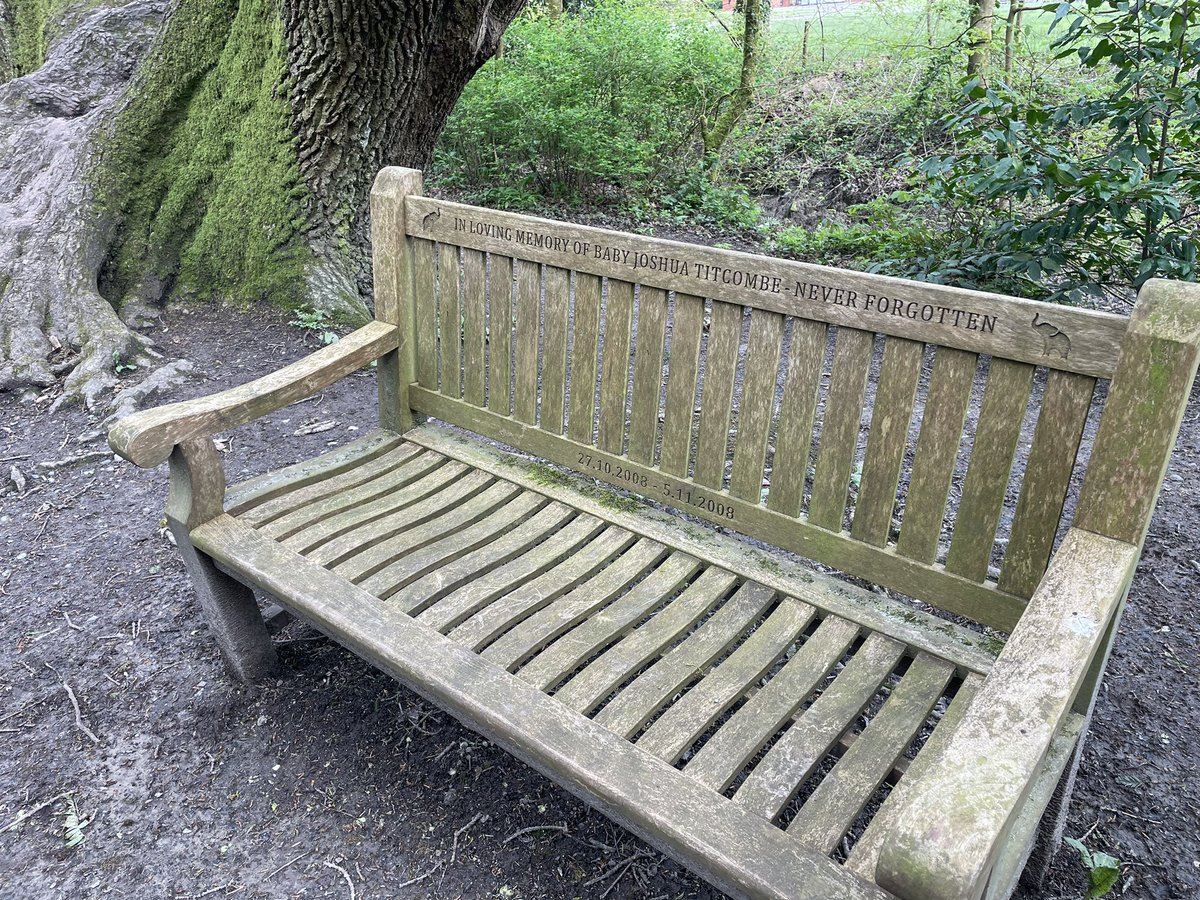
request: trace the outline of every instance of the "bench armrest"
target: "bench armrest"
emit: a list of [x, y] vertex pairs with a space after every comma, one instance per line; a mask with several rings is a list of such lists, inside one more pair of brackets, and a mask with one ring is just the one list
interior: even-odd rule
[[986, 887], [991, 868], [1063, 722], [1114, 617], [1120, 609], [1140, 552], [1131, 544], [1071, 528], [1016, 627], [943, 753], [910, 790], [882, 849], [875, 875], [878, 884], [901, 897], [925, 900], [961, 900], [979, 897]]
[[207, 396], [138, 412], [115, 423], [109, 433], [109, 445], [119, 455], [143, 468], [154, 467], [167, 459], [176, 445], [188, 439], [208, 435], [249, 422], [310, 395], [398, 347], [398, 327], [387, 322], [375, 321], [314, 353], [273, 373], [238, 387]]

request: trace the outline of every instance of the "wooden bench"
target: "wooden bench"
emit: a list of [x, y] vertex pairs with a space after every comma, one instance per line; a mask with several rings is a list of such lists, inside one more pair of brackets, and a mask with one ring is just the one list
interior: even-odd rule
[[[275, 656], [251, 588], [255, 587], [736, 897], [941, 899], [1008, 896], [1036, 837], [1053, 848], [1095, 695], [1197, 366], [1200, 302], [1196, 286], [1149, 281], [1130, 318], [785, 261], [509, 214], [422, 197], [418, 171], [385, 169], [372, 194], [377, 320], [307, 358], [245, 387], [136, 414], [112, 428], [112, 448], [141, 467], [170, 461], [169, 522], [230, 670], [245, 680], [269, 671]], [[378, 359], [379, 429], [355, 443], [227, 490], [212, 436], [314, 393]], [[837, 579], [800, 564], [793, 553], [858, 579]]]

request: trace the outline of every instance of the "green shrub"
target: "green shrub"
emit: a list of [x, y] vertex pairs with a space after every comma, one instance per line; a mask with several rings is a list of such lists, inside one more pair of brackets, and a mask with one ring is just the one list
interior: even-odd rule
[[700, 166], [697, 136], [700, 120], [710, 115], [736, 78], [738, 55], [729, 40], [711, 26], [711, 17], [693, 5], [667, 5], [653, 0], [602, 0], [575, 15], [566, 15], [556, 21], [532, 11], [523, 15], [506, 33], [504, 56], [487, 63], [467, 86], [444, 131], [435, 158], [435, 177], [485, 202], [512, 207], [530, 206], [542, 199], [598, 201], [607, 199], [642, 204], [681, 186], [687, 171]]

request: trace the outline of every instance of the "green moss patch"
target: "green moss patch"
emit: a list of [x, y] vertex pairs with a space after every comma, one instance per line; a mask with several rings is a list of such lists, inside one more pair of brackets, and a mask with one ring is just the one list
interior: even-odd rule
[[171, 17], [164, 35], [134, 80], [130, 103], [109, 129], [110, 154], [96, 177], [101, 195], [118, 213], [119, 229], [103, 278], [106, 295], [118, 303], [147, 281], [162, 283], [175, 295], [220, 299], [242, 305], [265, 299], [291, 308], [307, 301], [304, 274], [312, 259], [303, 239], [310, 196], [299, 173], [287, 94], [285, 50], [279, 6], [270, 0], [183, 0]]

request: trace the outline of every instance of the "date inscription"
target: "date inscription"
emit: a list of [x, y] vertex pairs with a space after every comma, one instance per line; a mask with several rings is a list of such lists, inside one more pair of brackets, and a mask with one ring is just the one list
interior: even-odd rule
[[720, 495], [672, 482], [655, 480], [626, 466], [581, 451], [578, 455], [577, 465], [582, 470], [595, 472], [611, 482], [622, 482], [634, 488], [655, 492], [666, 501], [674, 505], [699, 509], [711, 515], [733, 521], [736, 515], [735, 508]]

